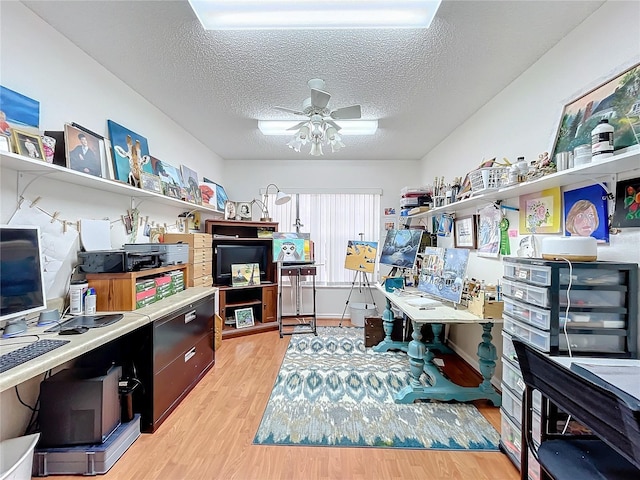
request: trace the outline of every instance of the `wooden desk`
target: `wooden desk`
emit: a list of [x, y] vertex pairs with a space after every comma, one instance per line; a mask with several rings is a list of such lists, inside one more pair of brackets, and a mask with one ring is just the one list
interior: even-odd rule
[[[410, 384], [399, 392], [395, 399], [396, 403], [412, 403], [416, 400], [423, 399], [446, 401], [455, 400], [464, 402], [480, 399], [488, 399], [496, 406], [501, 406], [501, 397], [491, 384], [491, 379], [495, 371], [497, 356], [495, 345], [493, 345], [491, 331], [494, 323], [502, 320], [488, 320], [480, 318], [466, 310], [456, 309], [443, 303], [435, 305], [416, 305], [419, 291], [406, 289], [402, 292], [415, 292], [417, 295], [404, 295], [387, 292], [383, 286], [377, 284], [376, 288], [386, 297], [386, 305], [383, 315], [383, 326], [386, 338], [378, 345], [374, 347], [374, 351], [381, 352], [396, 349], [406, 351], [410, 359]], [[483, 380], [478, 387], [462, 387], [445, 378], [434, 361], [434, 350], [443, 351], [437, 335], [447, 323], [466, 323], [481, 324], [483, 328], [482, 341], [478, 347], [479, 364]], [[411, 320], [413, 329], [411, 342], [398, 342], [391, 340], [394, 316], [391, 308], [392, 304], [402, 311], [405, 316]], [[429, 323], [433, 329], [436, 341], [428, 347], [421, 339], [421, 324]], [[420, 378], [423, 371], [428, 375], [430, 385], [421, 385]]]

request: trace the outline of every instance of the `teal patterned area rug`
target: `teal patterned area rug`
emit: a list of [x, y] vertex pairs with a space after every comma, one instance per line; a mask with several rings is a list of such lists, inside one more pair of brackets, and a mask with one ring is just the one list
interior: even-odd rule
[[461, 450], [498, 450], [499, 434], [473, 404], [432, 402], [419, 402], [407, 405], [395, 404], [392, 396], [409, 382], [409, 367], [407, 354], [398, 352], [376, 353], [364, 346], [364, 329], [356, 327], [319, 327], [317, 337], [310, 334], [293, 335], [254, 440], [254, 444], [273, 445], [342, 446]]

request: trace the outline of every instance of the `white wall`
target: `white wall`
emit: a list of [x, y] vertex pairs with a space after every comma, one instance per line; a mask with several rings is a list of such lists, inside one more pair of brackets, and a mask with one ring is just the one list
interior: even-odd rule
[[[634, 65], [640, 61], [640, 3], [609, 1], [555, 46], [510, 85], [483, 107], [422, 159], [422, 183], [431, 183], [434, 176], [442, 176], [449, 180], [477, 167], [483, 159], [507, 157], [512, 162], [520, 155], [530, 161], [545, 151], [551, 151], [563, 108], [568, 103]], [[632, 262], [640, 262], [640, 229], [627, 229], [621, 234], [612, 237], [609, 245], [598, 247], [598, 259]], [[475, 351], [481, 331], [480, 327], [457, 326], [452, 328], [450, 338], [464, 357], [475, 363]], [[502, 263], [498, 260], [480, 258], [472, 254], [468, 271], [468, 275], [494, 283], [502, 275]], [[501, 355], [501, 339], [498, 329], [494, 329], [494, 340]], [[517, 215], [511, 213], [508, 217], [512, 226], [518, 226]], [[517, 207], [517, 199], [512, 199], [507, 203]]]
[[[58, 33], [19, 2], [1, 1], [0, 6], [0, 84], [41, 102], [40, 130], [62, 130], [65, 123], [75, 122], [107, 137], [106, 120], [110, 119], [148, 138], [150, 154], [177, 166], [185, 164], [208, 177], [224, 183], [222, 159], [194, 138], [185, 130]], [[43, 176], [30, 185], [24, 193], [25, 198], [32, 200], [39, 196], [43, 197], [38, 205], [50, 213], [60, 211], [60, 218], [71, 221], [86, 218], [117, 220], [132, 205], [129, 198], [54, 181]], [[15, 392], [11, 389], [0, 395], [0, 439], [20, 435], [26, 426], [30, 412], [18, 403]], [[16, 208], [18, 196], [18, 174], [3, 168], [1, 174], [0, 223], [7, 223]], [[175, 223], [177, 215], [185, 209], [154, 205], [150, 200], [140, 204], [141, 215], [159, 223]], [[21, 398], [28, 404], [34, 405], [41, 377], [19, 386]], [[119, 247], [127, 238], [120, 223], [115, 223], [112, 229], [112, 247]], [[52, 292], [47, 292], [48, 297], [64, 296], [64, 282]], [[67, 261], [75, 263], [75, 255]]]

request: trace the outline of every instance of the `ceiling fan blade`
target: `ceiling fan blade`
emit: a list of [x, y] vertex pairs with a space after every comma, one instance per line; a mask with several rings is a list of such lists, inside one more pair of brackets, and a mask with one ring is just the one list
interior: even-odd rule
[[293, 126], [288, 128], [287, 130], [297, 130], [304, 125], [308, 123], [308, 121], [303, 121]]
[[336, 129], [338, 131], [342, 128], [335, 122], [331, 120], [325, 119], [325, 122]]
[[306, 115], [305, 113], [298, 110], [296, 110], [284, 107], [274, 106], [273, 108], [284, 112], [291, 113], [298, 115]]
[[335, 110], [330, 113], [331, 118], [336, 120], [361, 119], [361, 105], [353, 105], [347, 107], [339, 108]]
[[311, 88], [311, 97], [312, 105], [318, 108], [322, 109], [326, 107], [331, 97], [330, 94], [321, 90]]

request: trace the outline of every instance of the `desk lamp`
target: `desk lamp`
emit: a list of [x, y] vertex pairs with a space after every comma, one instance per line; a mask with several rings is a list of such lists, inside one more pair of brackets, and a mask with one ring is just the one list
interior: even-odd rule
[[270, 222], [273, 220], [269, 215], [267, 204], [267, 200], [269, 189], [272, 185], [277, 190], [275, 204], [278, 205], [283, 205], [291, 200], [291, 196], [281, 191], [275, 184], [271, 183], [266, 187], [264, 195], [262, 200], [255, 199], [250, 203], [255, 203], [259, 205], [262, 210], [262, 215], [260, 219], [261, 222]]

